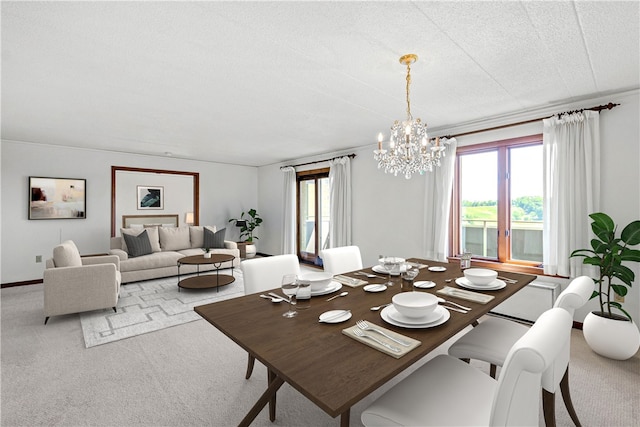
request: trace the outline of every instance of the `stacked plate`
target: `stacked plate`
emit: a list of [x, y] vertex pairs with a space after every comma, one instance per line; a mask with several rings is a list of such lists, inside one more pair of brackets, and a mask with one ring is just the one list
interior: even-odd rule
[[332, 280], [326, 287], [315, 290], [311, 289], [311, 296], [316, 296], [325, 295], [336, 291], [342, 288], [342, 284], [334, 280]]
[[449, 311], [440, 306], [436, 307], [433, 312], [422, 318], [413, 318], [405, 316], [398, 312], [394, 306], [390, 305], [383, 309], [380, 314], [383, 320], [388, 323], [397, 326], [407, 328], [431, 328], [445, 323], [450, 317]]
[[489, 269], [475, 268], [471, 268], [464, 271], [466, 277], [457, 278], [456, 283], [462, 287], [474, 290], [496, 290], [504, 288], [507, 284], [505, 282], [496, 278], [497, 272]]

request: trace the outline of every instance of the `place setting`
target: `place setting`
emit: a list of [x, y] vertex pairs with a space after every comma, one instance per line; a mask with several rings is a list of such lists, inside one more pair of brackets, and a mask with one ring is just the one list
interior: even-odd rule
[[328, 295], [341, 289], [343, 285], [339, 281], [335, 280], [331, 273], [319, 272], [309, 272], [300, 275], [300, 280], [309, 282], [311, 289], [311, 296], [317, 296]]
[[455, 278], [455, 283], [464, 288], [475, 290], [482, 290], [487, 291], [503, 289], [507, 283], [503, 280], [497, 278], [498, 274], [496, 271], [488, 269], [478, 268], [469, 268], [464, 270], [464, 277]]
[[419, 328], [432, 328], [446, 323], [450, 317], [450, 312], [443, 306], [439, 305], [438, 297], [429, 293], [421, 292], [402, 292], [392, 296], [392, 303], [381, 310], [380, 315], [383, 320], [388, 323], [398, 327], [418, 329]]

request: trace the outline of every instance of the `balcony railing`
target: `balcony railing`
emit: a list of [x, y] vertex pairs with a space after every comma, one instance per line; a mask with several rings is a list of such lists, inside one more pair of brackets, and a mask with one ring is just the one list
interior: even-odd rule
[[[511, 236], [511, 259], [539, 262], [543, 262], [542, 254], [543, 247], [542, 238], [542, 231], [543, 225], [542, 221], [512, 221]], [[493, 220], [469, 220], [462, 223], [461, 238], [461, 244], [463, 249], [476, 255], [491, 258], [497, 258], [497, 221]]]

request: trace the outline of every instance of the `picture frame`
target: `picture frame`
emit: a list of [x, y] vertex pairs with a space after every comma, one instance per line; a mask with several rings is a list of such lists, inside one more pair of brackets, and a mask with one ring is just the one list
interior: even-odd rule
[[28, 218], [30, 220], [69, 219], [86, 219], [86, 179], [76, 178], [62, 178], [30, 176], [28, 180], [29, 195]]
[[143, 186], [139, 185], [137, 188], [137, 210], [164, 210], [164, 187], [160, 186]]

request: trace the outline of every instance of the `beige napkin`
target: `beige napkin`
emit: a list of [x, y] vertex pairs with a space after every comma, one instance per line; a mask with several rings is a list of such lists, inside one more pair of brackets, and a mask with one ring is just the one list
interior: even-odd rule
[[494, 296], [484, 294], [476, 292], [461, 289], [448, 286], [447, 286], [435, 292], [437, 293], [478, 303], [485, 304], [494, 299]]
[[369, 282], [367, 281], [342, 275], [336, 275], [333, 279], [344, 285], [352, 287], [356, 287], [360, 286], [365, 285]]
[[397, 343], [381, 334], [371, 330], [363, 331], [366, 334], [371, 336], [376, 339], [399, 349], [401, 351], [393, 351], [370, 338], [356, 336], [352, 330], [359, 329], [356, 325], [342, 330], [342, 333], [373, 348], [383, 352], [395, 358], [400, 358], [415, 348], [421, 345], [421, 341], [416, 340], [369, 322], [370, 326], [383, 331], [386, 334], [409, 343], [409, 346], [404, 346]]
[[427, 268], [428, 266], [429, 265], [415, 262], [408, 262], [408, 264], [419, 269]]

